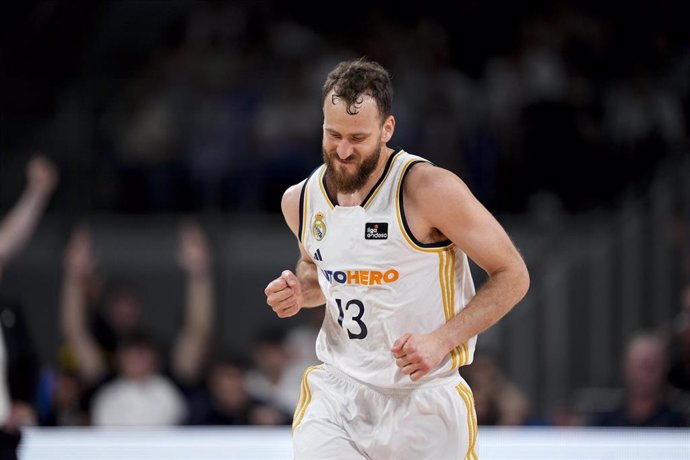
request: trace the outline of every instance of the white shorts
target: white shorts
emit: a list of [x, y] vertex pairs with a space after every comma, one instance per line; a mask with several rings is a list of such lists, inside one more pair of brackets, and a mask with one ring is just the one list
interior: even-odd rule
[[356, 381], [330, 366], [322, 364], [308, 368], [303, 377], [299, 400], [293, 422], [294, 460], [349, 460], [356, 459], [435, 460], [478, 459], [475, 450], [477, 426], [472, 393], [465, 381], [458, 375], [457, 382], [438, 384], [431, 383], [414, 390], [380, 390]]

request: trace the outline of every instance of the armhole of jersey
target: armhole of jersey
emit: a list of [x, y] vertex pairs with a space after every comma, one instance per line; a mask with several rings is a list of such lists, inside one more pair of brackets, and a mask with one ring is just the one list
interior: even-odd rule
[[305, 208], [305, 200], [306, 188], [308, 183], [307, 179], [302, 187], [300, 195], [299, 210], [299, 214], [300, 218], [299, 223], [298, 238], [300, 243], [304, 244], [304, 240], [303, 231], [306, 225], [305, 224], [306, 213]]
[[308, 189], [309, 181], [312, 176], [321, 166], [319, 166], [312, 171], [304, 182], [300, 193], [299, 210], [299, 215], [300, 217], [298, 231], [298, 238], [300, 243], [304, 244], [304, 239], [305, 235], [303, 234], [306, 228], [306, 220], [308, 208]]
[[447, 240], [431, 243], [422, 243], [414, 236], [407, 222], [404, 209], [403, 189], [404, 189], [403, 185], [405, 178], [408, 173], [416, 164], [423, 163], [433, 164], [423, 160], [417, 160], [411, 162], [405, 166], [400, 179], [400, 183], [398, 191], [398, 196], [399, 216], [403, 225], [403, 230], [408, 238], [413, 243], [421, 249], [435, 249], [446, 248], [453, 244], [451, 240]]

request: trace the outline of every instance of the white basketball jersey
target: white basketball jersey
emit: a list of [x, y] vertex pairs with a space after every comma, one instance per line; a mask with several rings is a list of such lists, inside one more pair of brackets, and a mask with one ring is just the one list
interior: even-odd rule
[[336, 201], [329, 196], [325, 183], [326, 165], [322, 166], [313, 172], [303, 185], [300, 201], [299, 239], [317, 266], [319, 283], [327, 301], [324, 321], [316, 343], [316, 352], [320, 360], [365, 383], [383, 388], [410, 388], [444, 377], [457, 377], [457, 369], [472, 362], [477, 336], [450, 352], [437, 368], [415, 383], [398, 368], [390, 350], [394, 342], [405, 333], [430, 333], [451, 319], [469, 302], [475, 292], [466, 255], [449, 241], [427, 245], [417, 241], [408, 228], [403, 207], [402, 184], [406, 174], [414, 164], [426, 160], [399, 150], [391, 155], [381, 177], [360, 206], [345, 207], [334, 205]]

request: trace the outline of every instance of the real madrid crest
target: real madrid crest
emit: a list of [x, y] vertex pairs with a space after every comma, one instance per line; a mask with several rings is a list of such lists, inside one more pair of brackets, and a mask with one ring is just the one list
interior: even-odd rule
[[326, 225], [324, 219], [324, 214], [321, 212], [317, 212], [314, 218], [312, 225], [312, 233], [314, 237], [317, 241], [321, 241], [325, 237], [326, 231]]

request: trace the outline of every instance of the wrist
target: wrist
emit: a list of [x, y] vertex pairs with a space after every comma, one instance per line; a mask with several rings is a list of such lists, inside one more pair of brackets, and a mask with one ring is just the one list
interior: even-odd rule
[[443, 350], [445, 354], [446, 353], [451, 353], [449, 352], [456, 347], [449, 332], [447, 327], [445, 325], [432, 333], [437, 344], [439, 348]]
[[40, 184], [29, 183], [26, 190], [27, 191], [27, 195], [35, 199], [40, 199], [38, 200], [44, 201], [51, 194], [51, 190]]

